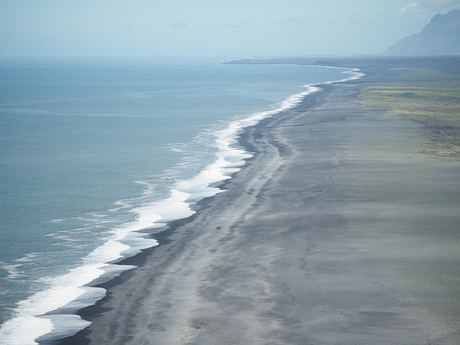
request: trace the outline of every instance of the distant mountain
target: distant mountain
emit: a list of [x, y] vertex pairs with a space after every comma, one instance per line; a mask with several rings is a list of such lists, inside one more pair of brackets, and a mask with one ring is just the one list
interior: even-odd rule
[[430, 23], [425, 26], [421, 32], [404, 38], [400, 40], [394, 45], [389, 48], [386, 53], [390, 55], [445, 55], [460, 54], [460, 10], [453, 10], [444, 15], [438, 14], [431, 19]]

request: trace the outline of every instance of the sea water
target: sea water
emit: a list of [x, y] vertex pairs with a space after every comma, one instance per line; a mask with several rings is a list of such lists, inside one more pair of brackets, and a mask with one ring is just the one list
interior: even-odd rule
[[319, 89], [315, 84], [358, 77], [353, 71], [319, 66], [226, 64], [216, 57], [186, 58], [155, 58], [33, 59], [0, 59], [0, 344], [25, 345], [73, 334], [90, 324], [74, 314], [78, 309], [92, 304], [105, 296], [105, 289], [92, 287], [90, 283], [104, 281], [131, 267], [113, 264], [121, 259], [158, 244], [150, 234], [163, 230], [168, 221], [187, 217], [195, 213], [193, 205], [201, 199], [221, 192], [214, 183], [230, 178], [252, 154], [237, 146], [236, 136], [243, 128], [296, 105], [304, 95]]

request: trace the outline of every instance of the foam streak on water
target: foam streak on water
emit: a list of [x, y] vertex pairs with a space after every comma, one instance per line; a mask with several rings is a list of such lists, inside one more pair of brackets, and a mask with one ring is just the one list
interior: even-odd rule
[[[93, 304], [105, 296], [106, 291], [102, 288], [90, 286], [110, 280], [124, 271], [136, 267], [116, 264], [116, 262], [126, 257], [135, 255], [144, 249], [156, 246], [157, 241], [146, 235], [148, 229], [151, 234], [164, 229], [168, 222], [189, 217], [195, 213], [193, 205], [204, 198], [213, 196], [223, 191], [215, 186], [220, 182], [228, 179], [243, 167], [245, 160], [253, 156], [237, 145], [238, 136], [244, 128], [257, 124], [261, 120], [292, 108], [299, 104], [306, 95], [320, 90], [319, 85], [305, 85], [305, 91], [294, 95], [283, 101], [274, 109], [267, 111], [254, 113], [230, 122], [227, 127], [214, 133], [214, 145], [217, 149], [215, 161], [192, 178], [177, 181], [166, 199], [144, 204], [132, 209], [135, 219], [113, 229], [110, 238], [102, 245], [98, 247], [82, 260], [82, 265], [65, 274], [50, 278], [43, 278], [43, 282], [48, 288], [36, 293], [19, 303], [15, 317], [4, 323], [0, 329], [0, 344], [17, 345], [31, 345], [41, 341], [46, 342], [73, 334], [86, 327], [90, 324], [75, 314], [81, 308]], [[351, 74], [348, 78], [339, 81], [355, 79], [361, 76], [356, 70], [343, 72]], [[146, 183], [146, 194], [149, 194], [149, 187]]]

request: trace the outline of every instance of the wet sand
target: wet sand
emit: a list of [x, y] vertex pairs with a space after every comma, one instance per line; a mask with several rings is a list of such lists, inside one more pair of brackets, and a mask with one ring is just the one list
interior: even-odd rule
[[173, 223], [171, 229], [158, 236], [160, 245], [131, 260], [142, 265], [110, 283], [108, 297], [80, 314], [92, 321], [92, 326], [62, 343], [69, 344], [197, 344], [201, 345], [252, 344], [460, 344], [460, 160], [432, 157], [420, 153], [429, 138], [425, 129], [420, 125], [386, 113], [385, 109], [373, 108], [355, 104], [357, 94], [366, 87], [380, 81], [394, 80], [397, 62], [389, 66], [370, 60], [353, 64], [368, 74], [362, 80], [324, 86], [321, 92], [308, 96], [300, 106], [247, 129], [240, 142], [256, 155], [224, 186], [225, 192], [203, 202], [201, 210], [188, 220]]

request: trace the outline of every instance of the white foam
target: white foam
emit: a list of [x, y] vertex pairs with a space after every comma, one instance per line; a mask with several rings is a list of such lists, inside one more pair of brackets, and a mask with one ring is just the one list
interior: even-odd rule
[[46, 316], [46, 320], [50, 322], [55, 325], [59, 325], [59, 329], [53, 329], [52, 333], [46, 335], [46, 337], [40, 337], [35, 341], [45, 341], [48, 343], [51, 341], [61, 339], [67, 336], [74, 334], [90, 325], [90, 322], [83, 320], [79, 316], [66, 314], [60, 315], [50, 315]]
[[51, 320], [45, 319], [30, 315], [22, 315], [5, 322], [0, 329], [0, 345], [36, 345], [35, 339], [41, 335], [51, 332], [53, 328], [53, 324]]
[[[102, 267], [108, 264], [94, 264], [92, 265], [85, 265], [77, 268], [64, 275], [50, 279], [43, 279], [50, 285], [49, 289], [37, 293], [19, 303], [16, 317], [4, 323], [0, 329], [0, 337], [2, 344], [15, 345], [22, 345], [35, 344], [34, 339], [42, 335], [54, 331], [53, 323], [45, 314], [55, 310], [72, 302], [74, 305], [72, 312], [76, 311], [84, 306], [91, 305], [87, 302], [94, 303], [105, 295], [105, 290], [100, 288], [91, 288], [82, 286], [103, 274]], [[85, 294], [83, 301], [78, 299]], [[87, 322], [79, 322], [80, 325], [87, 324]], [[78, 316], [74, 315], [74, 319], [80, 319]], [[60, 323], [58, 331], [62, 332]]]
[[[360, 78], [364, 76], [364, 73], [360, 72], [360, 69], [356, 68], [351, 69], [347, 70], [341, 73], [345, 74], [349, 74], [351, 76], [350, 77], [335, 81], [331, 81], [323, 83], [324, 84], [330, 84], [343, 82], [347, 81], [360, 79]], [[334, 69], [342, 69], [344, 68], [338, 67], [324, 66], [320, 66], [322, 67]]]

